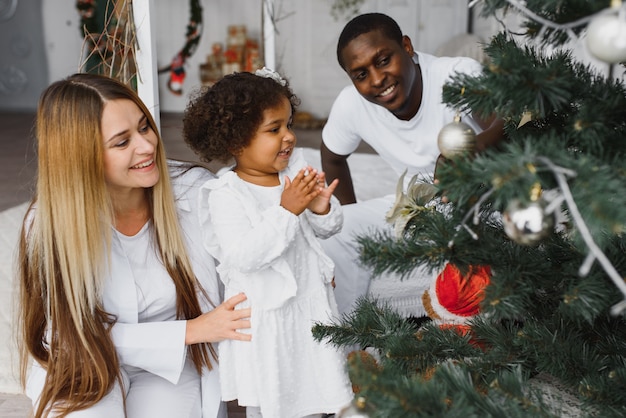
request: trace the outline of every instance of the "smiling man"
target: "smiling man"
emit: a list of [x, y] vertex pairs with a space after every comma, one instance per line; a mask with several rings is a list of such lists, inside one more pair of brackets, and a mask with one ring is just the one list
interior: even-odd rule
[[[455, 110], [442, 103], [442, 87], [456, 73], [479, 74], [482, 70], [481, 64], [468, 57], [438, 57], [415, 51], [409, 37], [403, 34], [397, 23], [386, 14], [368, 13], [356, 17], [346, 24], [338, 40], [337, 51], [338, 62], [352, 81], [352, 85], [344, 88], [334, 102], [327, 123], [323, 129], [321, 151], [322, 166], [328, 180], [340, 179], [335, 194], [344, 206], [344, 227], [342, 233], [323, 243], [327, 253], [333, 255], [336, 266], [336, 296], [341, 311], [349, 311], [357, 297], [366, 294], [371, 276], [355, 262], [358, 256], [354, 235], [385, 227], [385, 213], [393, 204], [395, 195], [357, 203], [347, 159], [357, 148], [361, 141], [368, 143], [390, 166], [399, 176], [406, 170], [405, 182], [417, 174], [426, 179], [432, 178], [439, 153], [437, 138], [442, 128], [454, 120]], [[483, 120], [469, 115], [462, 115], [464, 121], [477, 132], [477, 147], [479, 151], [500, 141], [503, 135], [503, 122], [492, 117]]]

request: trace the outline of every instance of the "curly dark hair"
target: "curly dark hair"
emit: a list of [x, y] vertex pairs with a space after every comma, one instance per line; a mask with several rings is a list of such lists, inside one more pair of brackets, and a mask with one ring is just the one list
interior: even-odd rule
[[265, 110], [279, 106], [283, 97], [290, 101], [293, 115], [300, 102], [287, 84], [283, 86], [273, 79], [255, 75], [247, 72], [228, 74], [210, 87], [201, 90], [197, 96], [191, 99], [185, 110], [183, 120], [183, 136], [186, 143], [199, 157], [202, 161], [208, 162], [215, 160], [227, 162], [249, 144], [263, 120], [263, 114]]

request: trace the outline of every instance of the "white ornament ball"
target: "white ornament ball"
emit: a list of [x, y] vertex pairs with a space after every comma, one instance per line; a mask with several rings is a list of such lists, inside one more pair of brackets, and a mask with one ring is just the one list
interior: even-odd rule
[[471, 127], [458, 119], [455, 119], [454, 121], [444, 126], [438, 135], [438, 146], [441, 153], [446, 159], [454, 159], [457, 157], [474, 153], [476, 149], [476, 133]]
[[597, 58], [608, 63], [620, 63], [626, 61], [626, 18], [618, 16], [617, 14], [607, 14], [598, 16], [588, 25], [586, 41], [587, 47], [590, 53]]
[[505, 232], [509, 238], [521, 245], [536, 245], [553, 231], [554, 225], [554, 214], [550, 214], [546, 213], [546, 206], [543, 200], [525, 203], [515, 199], [510, 202], [502, 216], [503, 224]]

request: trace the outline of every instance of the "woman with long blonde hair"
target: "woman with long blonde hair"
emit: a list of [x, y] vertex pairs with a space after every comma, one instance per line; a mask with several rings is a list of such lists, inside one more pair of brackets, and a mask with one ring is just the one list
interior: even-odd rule
[[149, 111], [135, 93], [125, 85], [104, 76], [76, 74], [49, 86], [41, 97], [37, 113], [38, 171], [36, 195], [25, 219], [19, 244], [21, 375], [26, 392], [33, 401], [35, 417], [223, 417], [225, 408], [221, 403], [213, 344], [224, 339], [250, 340], [250, 336], [237, 331], [249, 327], [250, 309], [234, 309], [246, 296], [240, 294], [214, 307], [221, 297], [213, 259], [203, 251], [195, 204], [198, 187], [212, 175], [208, 170], [166, 160], [163, 144]]

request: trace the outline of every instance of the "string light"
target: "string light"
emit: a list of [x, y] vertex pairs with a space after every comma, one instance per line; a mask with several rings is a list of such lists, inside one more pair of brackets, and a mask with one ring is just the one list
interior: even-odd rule
[[[596, 244], [591, 234], [580, 213], [568, 186], [566, 175], [572, 177], [576, 174], [572, 171], [555, 165], [552, 161], [545, 157], [538, 157], [538, 159], [550, 169], [554, 174], [561, 191], [570, 211], [572, 217], [582, 237], [590, 252], [585, 261], [579, 270], [579, 274], [582, 278], [587, 274], [593, 260], [597, 260], [606, 273], [611, 279], [624, 296], [624, 300], [611, 308], [611, 315], [618, 315], [626, 309], [626, 283], [613, 266], [606, 256]], [[586, 268], [582, 267], [589, 266]]]
[[[520, 12], [527, 17], [542, 25], [542, 28], [540, 29], [538, 38], [541, 39], [547, 28], [559, 30], [567, 33], [570, 39], [574, 41], [578, 38], [572, 29], [585, 25], [598, 16], [607, 14], [608, 13], [614, 13], [616, 9], [623, 8], [622, 0], [612, 0], [609, 8], [600, 11], [596, 13], [574, 21], [566, 23], [556, 23], [538, 15], [526, 7], [523, 2], [516, 0], [507, 0], [507, 3], [514, 7]], [[469, 3], [468, 7], [471, 8], [483, 0], [474, 0]]]
[[[562, 194], [550, 203], [546, 208], [546, 213], [551, 214], [565, 201], [568, 207], [573, 220], [590, 252], [579, 269], [579, 276], [584, 277], [588, 274], [593, 263], [597, 261], [618, 289], [624, 295], [624, 300], [615, 305], [611, 309], [611, 314], [616, 316], [626, 310], [626, 283], [606, 256], [594, 241], [591, 233], [578, 209], [568, 185], [567, 178], [576, 176], [576, 173], [572, 170], [555, 165], [551, 160], [546, 157], [540, 156], [536, 159], [550, 170], [554, 175]], [[492, 188], [482, 195], [466, 214], [457, 228], [457, 233], [449, 242], [448, 247], [454, 246], [454, 240], [461, 228], [466, 230], [473, 239], [477, 240], [478, 236], [466, 223], [473, 214], [474, 224], [478, 224], [478, 213], [483, 202], [496, 190]]]

